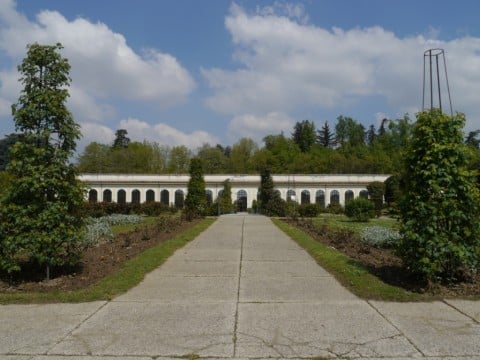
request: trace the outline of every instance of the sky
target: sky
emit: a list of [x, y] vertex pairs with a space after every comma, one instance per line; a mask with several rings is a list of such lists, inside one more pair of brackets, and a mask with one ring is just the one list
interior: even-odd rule
[[[243, 137], [250, 137], [262, 145], [263, 136], [282, 133], [290, 135], [296, 121], [311, 120], [319, 129], [327, 120], [332, 126], [339, 115], [352, 117], [366, 127], [379, 124], [383, 118], [396, 119], [408, 114], [413, 118], [422, 108], [424, 57], [425, 49], [444, 48], [453, 111], [466, 113], [467, 121], [465, 132], [480, 129], [480, 2], [476, 0], [441, 1], [435, 0], [309, 0], [298, 1], [231, 0], [88, 0], [76, 1], [54, 0], [0, 0], [0, 137], [15, 132], [10, 106], [17, 101], [22, 88], [16, 68], [26, 54], [26, 45], [30, 43], [48, 44], [63, 43], [62, 55], [70, 60], [70, 97], [67, 104], [83, 134], [78, 152], [91, 142], [112, 143], [117, 129], [126, 129], [132, 141], [153, 141], [167, 146], [184, 145], [194, 150], [205, 144], [232, 145]], [[439, 58], [444, 111], [449, 111], [443, 58]]]

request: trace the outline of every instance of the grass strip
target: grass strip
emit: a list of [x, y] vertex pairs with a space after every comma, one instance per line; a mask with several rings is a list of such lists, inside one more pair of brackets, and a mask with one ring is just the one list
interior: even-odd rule
[[315, 240], [303, 231], [278, 219], [272, 219], [275, 225], [294, 240], [310, 254], [317, 262], [320, 265], [333, 275], [340, 283], [360, 298], [374, 300], [406, 302], [409, 301], [422, 301], [435, 300], [432, 296], [421, 294], [413, 293], [401, 288], [386, 284], [377, 277], [372, 274], [358, 262], [352, 259], [335, 249]]
[[43, 293], [28, 293], [0, 294], [0, 304], [24, 303], [67, 302], [75, 303], [78, 302], [86, 302], [104, 300], [110, 300], [116, 296], [125, 292], [140, 283], [146, 274], [152, 271], [162, 264], [178, 249], [182, 247], [195, 238], [212, 224], [216, 218], [207, 218], [173, 238], [161, 243], [156, 246], [146, 250], [134, 258], [127, 261], [119, 271], [104, 278], [97, 283], [87, 288], [73, 291], [55, 291]]

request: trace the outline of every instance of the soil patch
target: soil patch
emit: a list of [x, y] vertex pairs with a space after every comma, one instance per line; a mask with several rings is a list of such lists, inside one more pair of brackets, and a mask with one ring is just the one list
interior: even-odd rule
[[82, 255], [81, 262], [75, 267], [52, 268], [51, 273], [51, 281], [45, 281], [45, 270], [33, 265], [26, 266], [21, 274], [9, 275], [0, 273], [0, 292], [5, 293], [40, 292], [47, 292], [55, 290], [60, 290], [64, 291], [82, 289], [117, 271], [128, 260], [146, 250], [172, 238], [197, 224], [199, 220], [190, 221], [180, 220], [171, 224], [165, 229], [156, 225], [142, 226], [138, 230], [117, 235], [112, 241], [85, 249]]
[[299, 219], [297, 220], [284, 220], [287, 222], [301, 229], [308, 234], [315, 240], [336, 249], [359, 263], [384, 282], [391, 285], [401, 287], [412, 292], [425, 293], [444, 298], [453, 297], [476, 297], [480, 296], [480, 274], [478, 274], [472, 279], [468, 281], [451, 284], [429, 284], [414, 276], [403, 264], [402, 260], [395, 254], [393, 249], [376, 248], [361, 241], [358, 238], [353, 232], [346, 230], [331, 231], [325, 226], [315, 226], [312, 221]]

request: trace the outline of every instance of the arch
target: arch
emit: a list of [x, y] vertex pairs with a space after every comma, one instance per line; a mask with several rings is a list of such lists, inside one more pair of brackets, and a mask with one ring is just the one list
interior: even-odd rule
[[247, 203], [248, 205], [247, 193], [246, 191], [242, 189], [237, 192], [237, 211], [242, 212], [248, 211], [247, 210]]
[[151, 189], [149, 189], [148, 191], [147, 189], [146, 196], [146, 202], [154, 202], [155, 200], [155, 191]]
[[132, 198], [131, 202], [135, 204], [139, 204], [141, 200], [141, 195], [139, 190], [137, 189], [136, 189], [132, 191]]
[[310, 191], [306, 190], [303, 190], [301, 193], [301, 204], [310, 204]]
[[208, 205], [211, 205], [213, 202], [213, 194], [212, 190], [206, 190], [206, 200]]
[[103, 192], [103, 201], [106, 202], [112, 202], [112, 191], [109, 189], [105, 189]]
[[98, 200], [98, 194], [97, 190], [93, 189], [90, 189], [88, 193], [88, 201], [91, 203], [96, 203]]
[[323, 207], [325, 207], [325, 194], [324, 190], [317, 190], [316, 192], [315, 203]]
[[184, 203], [185, 195], [183, 190], [179, 189], [178, 188], [175, 192], [175, 206], [178, 208], [182, 208], [184, 207]]
[[281, 194], [280, 190], [276, 189], [274, 191], [275, 196], [278, 196], [276, 197], [281, 198]]
[[340, 196], [339, 191], [335, 190], [332, 190], [330, 193], [330, 204], [340, 204]]
[[368, 199], [368, 191], [366, 190], [361, 190], [359, 194], [359, 197], [362, 198]]
[[290, 188], [287, 192], [287, 201], [296, 201], [296, 194], [295, 190], [291, 189]]
[[117, 191], [117, 203], [121, 204], [125, 204], [126, 202], [126, 191], [122, 189]]
[[351, 190], [347, 190], [345, 193], [345, 203], [346, 203], [354, 199], [354, 192]]
[[169, 191], [165, 189], [161, 191], [160, 196], [160, 202], [165, 205], [169, 206]]

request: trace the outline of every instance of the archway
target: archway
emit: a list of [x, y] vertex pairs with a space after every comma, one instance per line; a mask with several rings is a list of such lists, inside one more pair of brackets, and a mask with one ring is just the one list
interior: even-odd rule
[[368, 191], [366, 190], [361, 190], [359, 194], [360, 197], [366, 199], [368, 199]]
[[167, 190], [162, 190], [160, 194], [160, 202], [165, 205], [169, 206], [169, 191]]
[[91, 189], [88, 194], [88, 201], [91, 203], [96, 203], [98, 200], [98, 194], [97, 190], [93, 189]]
[[175, 207], [179, 208], [183, 208], [184, 206], [184, 191], [180, 189], [179, 189], [175, 191]]
[[155, 200], [155, 194], [154, 190], [150, 190], [152, 189], [148, 190], [147, 189], [146, 196], [146, 202], [154, 202]]
[[310, 192], [307, 190], [303, 190], [301, 193], [301, 204], [310, 204]]
[[125, 204], [126, 202], [126, 191], [122, 189], [117, 192], [117, 203], [121, 204]]
[[208, 205], [211, 205], [213, 202], [213, 194], [212, 190], [206, 190], [206, 200]]
[[330, 204], [340, 204], [340, 199], [339, 192], [336, 190], [332, 190], [330, 193]]
[[106, 202], [112, 202], [112, 191], [108, 189], [107, 189], [103, 191], [103, 201]]
[[247, 199], [247, 192], [244, 190], [239, 190], [237, 193], [237, 211], [239, 212], [243, 212], [247, 211], [247, 203], [248, 205]]
[[347, 190], [345, 193], [345, 204], [350, 201], [354, 199], [354, 192], [351, 190]]
[[140, 204], [141, 199], [140, 197], [141, 195], [139, 190], [137, 189], [136, 189], [132, 191], [132, 200], [131, 202], [135, 204]]
[[325, 194], [324, 190], [317, 190], [316, 194], [315, 203], [323, 207], [325, 207]]

